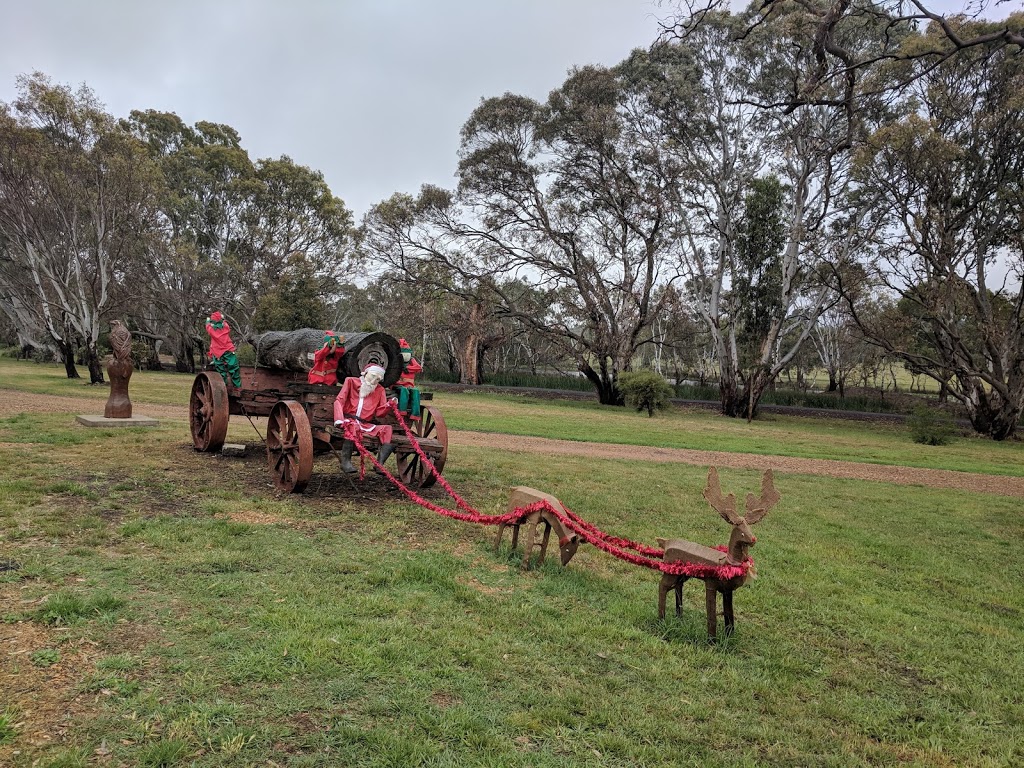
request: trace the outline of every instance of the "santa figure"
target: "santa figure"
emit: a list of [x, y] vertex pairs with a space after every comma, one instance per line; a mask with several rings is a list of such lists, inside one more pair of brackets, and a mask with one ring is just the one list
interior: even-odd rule
[[[360, 378], [350, 377], [346, 378], [334, 404], [335, 426], [343, 428], [353, 423], [363, 435], [375, 436], [381, 442], [377, 460], [382, 465], [395, 449], [391, 442], [393, 429], [390, 425], [375, 423], [375, 420], [390, 412], [386, 392], [381, 384], [386, 370], [378, 364], [369, 364], [364, 368]], [[350, 460], [354, 445], [352, 441], [344, 440], [341, 447], [341, 465], [344, 472], [351, 474], [357, 471]]]
[[239, 364], [235, 353], [236, 349], [230, 337], [230, 327], [219, 311], [214, 311], [206, 320], [206, 330], [211, 340], [209, 351], [209, 357], [215, 368], [220, 373], [226, 384], [239, 388], [241, 384]]
[[339, 336], [333, 331], [325, 331], [322, 347], [314, 354], [314, 365], [308, 374], [307, 381], [311, 384], [321, 384], [333, 386], [337, 384], [337, 367], [346, 350], [341, 344], [344, 340], [343, 336]]
[[421, 364], [414, 358], [412, 349], [404, 338], [399, 340], [400, 351], [403, 359], [403, 370], [395, 386], [400, 410], [409, 414], [413, 420], [418, 420], [420, 416], [420, 402], [419, 391], [415, 385], [415, 376], [423, 370]]

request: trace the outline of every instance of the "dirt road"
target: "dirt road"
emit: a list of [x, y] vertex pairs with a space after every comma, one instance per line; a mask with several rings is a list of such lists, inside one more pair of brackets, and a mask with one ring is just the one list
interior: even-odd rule
[[[1024, 498], [1024, 478], [942, 470], [828, 460], [668, 448], [643, 448], [645, 461], [751, 469], [771, 469], [781, 473], [792, 473], [961, 490]], [[629, 445], [584, 442], [462, 431], [449, 431], [449, 442], [452, 447], [462, 446], [488, 448], [500, 443], [503, 450], [553, 455], [635, 460], [639, 448]], [[48, 396], [0, 389], [0, 417], [23, 412], [62, 413], [102, 413], [104, 401], [100, 399]], [[161, 419], [184, 420], [187, 415], [185, 406], [135, 404], [135, 413]]]

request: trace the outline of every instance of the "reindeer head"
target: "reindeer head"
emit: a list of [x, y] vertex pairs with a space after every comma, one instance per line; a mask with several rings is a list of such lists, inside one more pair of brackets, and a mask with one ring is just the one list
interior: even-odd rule
[[782, 496], [774, 489], [772, 469], [767, 470], [762, 477], [761, 497], [757, 498], [748, 492], [746, 499], [746, 516], [739, 516], [736, 510], [735, 496], [731, 493], [723, 497], [716, 467], [709, 467], [707, 485], [703, 492], [703, 496], [722, 517], [733, 526], [728, 549], [728, 561], [733, 564], [740, 564], [747, 559], [749, 548], [757, 542], [750, 527], [760, 521]]

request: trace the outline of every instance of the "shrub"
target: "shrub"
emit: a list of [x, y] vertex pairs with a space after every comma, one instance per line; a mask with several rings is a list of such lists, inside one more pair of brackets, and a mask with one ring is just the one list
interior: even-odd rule
[[652, 371], [623, 372], [618, 379], [618, 386], [623, 395], [628, 406], [641, 412], [646, 410], [649, 416], [653, 416], [655, 409], [661, 410], [667, 407], [669, 398], [673, 395], [673, 389], [662, 376]]
[[908, 420], [908, 425], [914, 442], [929, 445], [944, 445], [952, 441], [955, 432], [955, 427], [951, 418], [943, 412], [932, 409], [924, 405], [916, 406]]
[[245, 342], [240, 342], [236, 348], [236, 358], [241, 366], [254, 366], [256, 363], [256, 350], [253, 345]]

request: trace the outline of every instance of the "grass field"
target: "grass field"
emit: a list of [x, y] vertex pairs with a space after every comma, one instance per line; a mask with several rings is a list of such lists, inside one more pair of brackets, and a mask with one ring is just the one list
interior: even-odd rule
[[[1024, 762], [1024, 669], [1019, 661], [1024, 616], [1020, 500], [799, 475], [777, 477], [783, 501], [756, 529], [759, 580], [737, 593], [737, 634], [725, 643], [706, 645], [696, 586], [683, 619], [656, 619], [657, 576], [585, 547], [565, 570], [552, 563], [525, 573], [509, 550], [491, 551], [493, 530], [447, 520], [407, 503], [375, 477], [353, 491], [327, 459], [319, 459], [307, 494], [283, 498], [271, 489], [260, 451], [238, 460], [194, 453], [183, 421], [165, 421], [157, 430], [89, 430], [70, 425], [67, 414], [23, 414], [0, 419], [0, 567], [12, 559], [19, 567], [0, 572], [0, 687], [0, 766], [338, 766], [1017, 765]], [[728, 526], [702, 501], [703, 467], [553, 457], [496, 449], [453, 448], [445, 476], [484, 512], [502, 510], [509, 485], [544, 487], [603, 529], [648, 542], [666, 534], [711, 544], [724, 541]], [[672, 424], [717, 448], [780, 439], [855, 455], [867, 445], [910, 452], [910, 439], [808, 419], [735, 424], [692, 413], [651, 420], [622, 412], [485, 397], [445, 395], [442, 405], [454, 427], [517, 432], [579, 425], [578, 439], [611, 439], [643, 431], [650, 442], [671, 440]], [[1021, 447], [964, 440], [959, 461], [1007, 474]], [[136, 402], [168, 402], [185, 377], [142, 375], [132, 382]], [[4, 363], [3, 386], [67, 395], [65, 383]], [[724, 469], [723, 487], [741, 493], [758, 488], [756, 473]], [[252, 442], [252, 427], [234, 420], [232, 438]]]
[[[592, 402], [558, 401], [505, 395], [436, 393], [434, 398], [452, 429], [647, 446], [725, 451], [827, 459], [1024, 476], [1024, 443], [1015, 440], [998, 443], [966, 433], [947, 446], [926, 446], [913, 443], [903, 424], [850, 421], [767, 414], [750, 424], [741, 419], [726, 419], [710, 411], [676, 409], [652, 419], [623, 408], [609, 408]], [[0, 359], [0, 386], [38, 394], [106, 399], [108, 388], [65, 379], [62, 368]], [[188, 400], [192, 377], [170, 373], [137, 372], [132, 379], [132, 399], [140, 404], [184, 405]], [[245, 422], [239, 433], [254, 436], [251, 427]]]

